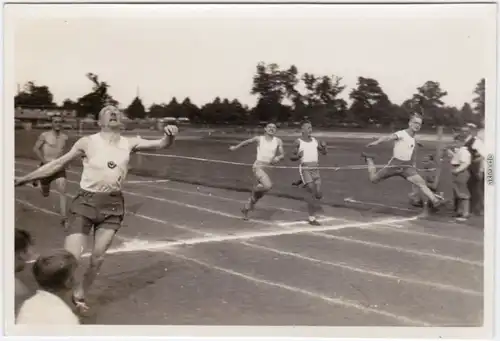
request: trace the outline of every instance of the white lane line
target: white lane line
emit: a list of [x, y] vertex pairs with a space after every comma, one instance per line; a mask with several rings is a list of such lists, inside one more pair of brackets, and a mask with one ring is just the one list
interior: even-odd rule
[[168, 251], [163, 251], [172, 256], [201, 265], [202, 266], [235, 276], [256, 283], [263, 284], [306, 296], [324, 301], [334, 305], [337, 305], [358, 310], [368, 314], [372, 313], [393, 319], [403, 323], [418, 326], [433, 326], [430, 322], [414, 319], [398, 314], [394, 314], [390, 312], [365, 306], [358, 302], [329, 296], [319, 293], [291, 286], [281, 283], [266, 280], [259, 278], [240, 272], [207, 263], [197, 259], [173, 253]]
[[433, 253], [426, 252], [410, 249], [393, 246], [372, 242], [364, 241], [356, 239], [340, 236], [321, 233], [312, 232], [311, 234], [323, 238], [332, 239], [341, 241], [365, 245], [367, 246], [380, 248], [392, 250], [403, 253], [407, 253], [422, 256], [434, 258], [442, 260], [453, 261], [476, 266], [483, 267], [483, 262], [469, 260], [457, 257], [444, 255]]
[[[405, 282], [423, 286], [475, 296], [482, 296], [482, 293], [476, 291], [445, 284], [402, 277], [391, 274], [353, 267], [342, 263], [336, 263], [305, 256], [300, 254], [272, 248], [260, 245], [254, 243], [244, 242], [245, 238], [233, 239], [249, 247], [264, 250], [282, 255], [310, 261], [344, 269], [351, 271], [394, 280], [398, 282]], [[171, 242], [159, 242], [123, 237], [118, 237], [126, 242], [118, 247], [107, 251], [109, 254], [147, 251], [152, 252], [159, 252], [176, 245], [187, 245], [195, 243], [200, 244], [204, 242], [218, 241], [225, 236], [216, 235], [211, 233], [204, 233], [189, 227], [179, 226], [179, 228], [192, 232], [205, 235], [205, 238], [196, 238]], [[59, 216], [56, 212], [48, 210], [32, 204], [24, 200], [15, 199], [20, 203], [34, 209], [50, 215]], [[141, 218], [149, 220], [169, 226], [171, 224], [164, 220], [141, 215]], [[84, 254], [88, 256], [89, 252]]]
[[[393, 250], [399, 252], [423, 256], [431, 257], [443, 260], [454, 261], [481, 267], [484, 266], [482, 262], [468, 260], [457, 257], [450, 256], [391, 246], [388, 245], [354, 239], [322, 233], [313, 233], [336, 230], [345, 228], [356, 227], [356, 228], [370, 226], [390, 224], [412, 221], [418, 218], [416, 217], [411, 218], [405, 218], [394, 220], [384, 220], [381, 222], [351, 222], [341, 225], [313, 227], [308, 227], [296, 229], [290, 229], [285, 231], [295, 231], [297, 232], [287, 233], [281, 229], [267, 232], [261, 232], [253, 233], [254, 237], [247, 237], [250, 238], [269, 237], [278, 236], [286, 234], [293, 234], [302, 233], [316, 235], [324, 238], [340, 240], [346, 242], [356, 243], [369, 246]], [[172, 203], [177, 205], [224, 216], [231, 218], [240, 219], [240, 217], [223, 212], [209, 209], [195, 205], [187, 204], [172, 200], [142, 194], [128, 191], [123, 192], [145, 198]], [[276, 222], [262, 221], [262, 225], [276, 226]], [[77, 184], [79, 183], [69, 180], [67, 181], [71, 183]], [[233, 236], [225, 238], [235, 238]], [[220, 242], [225, 240], [217, 240]], [[261, 222], [260, 220], [255, 222]]]
[[[480, 242], [447, 236], [424, 232], [409, 230], [407, 226], [403, 227], [402, 225], [394, 224], [386, 224], [390, 226], [366, 226], [361, 229], [376, 230], [383, 230], [394, 231], [399, 233], [403, 233], [438, 239], [447, 240], [455, 242], [474, 245], [480, 247], [484, 245]], [[146, 183], [134, 184], [143, 187], [148, 187], [161, 190], [170, 191], [191, 195], [195, 195], [233, 202], [245, 203], [247, 201], [239, 200], [233, 198], [192, 191], [178, 189], [160, 186], [153, 186]], [[303, 211], [266, 204], [266, 207], [279, 210], [286, 212], [291, 212], [304, 214]], [[325, 216], [321, 216], [323, 218], [347, 222], [354, 221], [348, 219]], [[15, 162], [19, 164], [29, 166], [35, 166], [31, 164], [17, 161]], [[79, 175], [81, 174], [78, 172], [68, 170], [67, 172]], [[278, 224], [283, 224], [281, 220]], [[284, 222], [289, 223], [294, 224], [294, 222]]]

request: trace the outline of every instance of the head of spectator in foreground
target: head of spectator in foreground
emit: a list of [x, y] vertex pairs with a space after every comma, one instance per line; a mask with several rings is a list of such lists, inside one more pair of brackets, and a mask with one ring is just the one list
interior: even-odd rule
[[31, 259], [32, 255], [32, 249], [33, 241], [31, 236], [29, 232], [25, 231], [26, 230], [16, 228], [15, 231], [15, 272], [21, 272], [25, 267], [27, 262]]
[[33, 266], [33, 274], [36, 281], [41, 289], [61, 296], [71, 292], [74, 284], [74, 276], [78, 263], [76, 258], [72, 254], [65, 250], [57, 250], [50, 253], [42, 255], [38, 258]]

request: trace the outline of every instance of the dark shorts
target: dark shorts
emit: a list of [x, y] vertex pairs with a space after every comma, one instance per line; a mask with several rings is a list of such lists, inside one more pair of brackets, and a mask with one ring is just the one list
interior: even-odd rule
[[300, 175], [301, 179], [304, 184], [315, 183], [319, 182], [321, 178], [320, 177], [320, 172], [318, 166], [319, 165], [300, 165], [299, 168]]
[[[40, 180], [40, 184], [45, 187], [50, 185], [53, 181], [57, 179], [62, 178], [66, 179], [67, 175], [66, 174], [66, 169], [63, 168], [63, 169], [52, 175], [51, 176]], [[43, 161], [39, 166], [40, 167], [44, 165]]]
[[403, 161], [396, 159], [392, 159], [389, 163], [378, 171], [376, 177], [376, 182], [397, 176], [402, 177], [406, 179], [412, 176], [418, 175], [417, 168], [413, 165], [413, 161]]
[[116, 230], [120, 228], [125, 214], [124, 199], [122, 192], [104, 193], [96, 193], [87, 191], [80, 189], [70, 205], [69, 212], [69, 225], [70, 233], [77, 233], [90, 234], [91, 230], [96, 230], [100, 228], [106, 228]]
[[469, 180], [470, 175], [468, 171], [466, 170], [456, 174], [452, 174], [452, 182], [453, 192], [454, 198], [465, 200], [471, 199], [470, 198], [470, 192], [467, 184]]

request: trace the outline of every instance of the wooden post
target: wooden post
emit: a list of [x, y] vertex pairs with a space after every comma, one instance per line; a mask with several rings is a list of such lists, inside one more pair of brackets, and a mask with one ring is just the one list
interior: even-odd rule
[[441, 175], [442, 166], [443, 148], [443, 135], [444, 127], [440, 125], [439, 124], [436, 131], [437, 135], [436, 156], [435, 154], [436, 160], [436, 171], [435, 175], [434, 188], [438, 189], [437, 188], [439, 184], [440, 175]]
[[140, 153], [136, 153], [135, 156], [136, 154], [136, 169], [142, 169], [143, 165], [143, 160], [144, 156]]

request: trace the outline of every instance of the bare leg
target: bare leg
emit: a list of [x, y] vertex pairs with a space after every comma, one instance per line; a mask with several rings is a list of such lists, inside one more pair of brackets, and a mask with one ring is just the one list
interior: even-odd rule
[[80, 260], [84, 249], [87, 247], [87, 243], [88, 235], [87, 235], [83, 233], [72, 233], [66, 237], [64, 246], [65, 250], [66, 250], [74, 255], [77, 260]]
[[245, 207], [241, 210], [244, 215], [244, 219], [248, 219], [248, 212], [254, 209], [256, 204], [272, 187], [272, 183], [268, 175], [264, 172], [260, 172], [259, 174], [258, 184], [253, 188], [252, 193]]
[[83, 279], [77, 282], [73, 294], [73, 301], [79, 310], [86, 312], [89, 308], [85, 302], [85, 295], [94, 281], [101, 267], [104, 260], [104, 256], [110, 245], [116, 232], [116, 229], [105, 228], [101, 228], [96, 231], [94, 239], [94, 247], [92, 251], [92, 255], [90, 257], [90, 264], [83, 275]]
[[425, 181], [419, 174], [408, 177], [407, 179], [409, 182], [417, 186], [424, 195], [432, 202], [435, 207], [439, 206], [441, 202], [440, 198], [434, 194], [430, 188], [427, 185]]
[[371, 182], [377, 182], [377, 170], [373, 160], [373, 157], [367, 154], [363, 154], [363, 155], [365, 158], [367, 165], [368, 172], [369, 174], [369, 178]]
[[[73, 254], [80, 264], [80, 262], [83, 252], [87, 247], [88, 238], [93, 225], [92, 221], [85, 217], [78, 215], [72, 215], [70, 221], [69, 227], [71, 232], [66, 238], [64, 244], [64, 249]], [[87, 308], [84, 301], [77, 300], [78, 298], [73, 295], [73, 302], [79, 311], [85, 311]], [[79, 266], [75, 273], [74, 280], [75, 278], [75, 285], [77, 285], [83, 275], [83, 270], [81, 266]]]
[[464, 218], [468, 218], [470, 215], [470, 201], [469, 199], [466, 199], [462, 200], [462, 215]]
[[308, 183], [306, 188], [308, 192], [306, 199], [308, 205], [309, 223], [312, 225], [320, 225], [316, 219], [316, 215], [320, 207], [320, 200], [322, 197], [321, 188], [321, 184], [319, 180], [317, 181]]
[[116, 230], [111, 228], [102, 228], [102, 227], [96, 230], [92, 254], [90, 258], [90, 264], [83, 276], [83, 280], [78, 283], [75, 289], [74, 293], [74, 297], [79, 299], [83, 299], [86, 293], [94, 281], [102, 265], [104, 258], [106, 252], [110, 246], [116, 233]]

